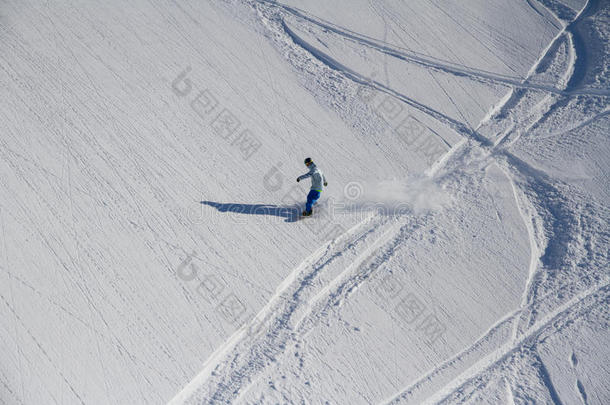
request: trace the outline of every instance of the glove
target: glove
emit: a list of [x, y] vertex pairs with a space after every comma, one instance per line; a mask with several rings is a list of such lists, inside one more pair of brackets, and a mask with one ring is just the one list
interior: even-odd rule
[[300, 182], [300, 178], [296, 178], [298, 179], [295, 181]]
[[324, 183], [325, 188], [328, 184], [327, 182], [324, 182]]

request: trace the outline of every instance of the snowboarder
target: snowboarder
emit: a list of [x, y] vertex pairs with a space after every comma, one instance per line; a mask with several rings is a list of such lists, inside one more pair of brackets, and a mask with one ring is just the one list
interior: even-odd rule
[[311, 176], [312, 182], [310, 191], [307, 196], [306, 208], [302, 215], [305, 216], [311, 216], [313, 211], [312, 207], [317, 201], [320, 197], [322, 190], [323, 186], [327, 186], [327, 182], [323, 172], [319, 169], [317, 167], [310, 157], [304, 160], [304, 164], [309, 168], [309, 172], [298, 177], [296, 182], [298, 182]]

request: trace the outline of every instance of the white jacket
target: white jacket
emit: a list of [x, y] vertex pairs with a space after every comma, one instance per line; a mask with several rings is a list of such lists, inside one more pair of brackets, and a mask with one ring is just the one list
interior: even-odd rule
[[309, 167], [309, 172], [305, 174], [298, 177], [299, 181], [309, 177], [313, 178], [312, 179], [311, 190], [322, 191], [323, 186], [326, 181], [326, 179], [322, 171], [318, 169], [314, 162]]

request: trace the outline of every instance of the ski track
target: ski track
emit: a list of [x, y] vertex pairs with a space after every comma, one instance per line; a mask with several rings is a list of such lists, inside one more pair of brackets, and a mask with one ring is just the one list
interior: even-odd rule
[[[278, 287], [276, 292], [247, 327], [240, 328], [209, 357], [202, 370], [170, 403], [177, 404], [197, 398], [209, 386], [209, 402], [223, 401], [228, 402], [244, 392], [259, 373], [285, 351], [287, 342], [301, 337], [326, 315], [332, 307], [340, 304], [367, 279], [369, 275], [383, 263], [403, 241], [407, 224], [392, 224], [328, 284], [314, 294], [310, 292], [312, 280], [322, 272], [331, 272], [334, 259], [349, 255], [349, 250], [366, 242], [369, 236], [387, 225], [369, 219], [360, 223], [332, 242], [316, 251], [291, 273]], [[553, 187], [551, 182], [544, 174], [506, 150], [504, 140], [510, 131], [493, 143], [466, 125], [412, 99], [380, 83], [366, 78], [346, 67], [299, 37], [282, 18], [280, 22], [284, 31], [296, 45], [304, 49], [329, 68], [340, 72], [354, 82], [394, 96], [460, 133], [466, 140], [457, 144], [427, 172], [433, 176], [450, 176], [455, 169], [470, 164], [463, 159], [474, 149], [481, 149], [486, 152], [487, 164], [496, 163], [509, 179], [518, 209], [526, 228], [531, 251], [528, 275], [520, 307], [506, 315], [470, 346], [427, 373], [392, 397], [387, 403], [395, 403], [408, 398], [411, 394], [447, 371], [456, 369], [465, 357], [475, 354], [508, 325], [512, 325], [512, 338], [463, 371], [425, 401], [431, 403], [445, 400], [467, 384], [486, 372], [550, 328], [556, 320], [569, 316], [574, 308], [598, 293], [607, 293], [608, 281], [577, 294], [519, 333], [519, 327], [524, 313], [541, 301], [532, 299], [532, 284], [537, 271], [545, 242], [540, 235], [543, 231], [534, 228], [533, 224], [543, 222], [534, 205], [519, 188], [518, 183], [538, 185], [538, 189], [528, 190], [536, 194]], [[579, 82], [572, 80], [575, 69], [572, 65], [567, 87], [561, 90], [552, 85], [530, 81], [536, 69], [554, 53], [560, 40], [569, 33], [596, 3], [592, 0], [588, 1], [572, 22], [564, 26], [543, 51], [523, 80], [448, 63], [393, 47], [388, 44], [350, 31], [309, 15], [303, 11], [267, 0], [260, 0], [255, 4], [266, 4], [355, 42], [396, 58], [421, 65], [430, 69], [492, 83], [510, 86], [514, 90], [488, 116], [503, 115], [523, 98], [528, 90], [541, 90], [556, 96], [567, 97], [576, 95], [609, 96], [610, 92], [604, 89], [578, 89]], [[606, 111], [579, 124], [583, 126], [606, 115]], [[539, 14], [544, 15], [528, 0], [528, 4]], [[366, 228], [363, 236], [357, 231]], [[309, 292], [309, 299], [301, 298]]]
[[537, 7], [532, 0], [526, 0], [527, 4], [539, 15], [543, 17], [545, 17], [545, 16]]
[[[606, 89], [580, 89], [574, 88], [570, 90], [560, 89], [549, 83], [540, 83], [532, 82], [522, 78], [511, 77], [474, 68], [460, 65], [396, 47], [389, 44], [357, 33], [323, 20], [302, 10], [269, 0], [258, 0], [259, 3], [263, 3], [280, 9], [292, 15], [358, 44], [374, 49], [389, 56], [408, 62], [414, 63], [427, 68], [461, 77], [465, 76], [485, 83], [500, 84], [516, 88], [545, 91], [550, 93], [567, 96], [581, 95], [596, 96], [610, 96], [610, 91]], [[559, 36], [569, 27], [563, 27], [558, 35]]]
[[[256, 358], [243, 364], [238, 362], [242, 349], [253, 354], [253, 346], [257, 345], [265, 358], [270, 351], [278, 348], [279, 344], [274, 339], [282, 333], [281, 340], [288, 340], [287, 334], [291, 329], [289, 323], [294, 315], [304, 307], [307, 307], [307, 301], [302, 300], [301, 295], [307, 293], [314, 278], [328, 267], [336, 260], [366, 241], [386, 221], [371, 216], [353, 227], [335, 240], [328, 243], [316, 251], [290, 273], [278, 287], [275, 293], [249, 324], [239, 329], [210, 356], [204, 365], [203, 369], [170, 403], [180, 403], [187, 402], [189, 397], [210, 381], [217, 374], [216, 370], [228, 365], [228, 370], [223, 375], [238, 373], [238, 378], [229, 378], [230, 383], [239, 387], [246, 376], [249, 380], [264, 365], [256, 364]], [[215, 400], [220, 400], [233, 394], [222, 386], [230, 384], [220, 381], [216, 383], [217, 389], [209, 396]], [[240, 388], [235, 388], [234, 393], [238, 392]]]
[[[296, 327], [298, 330], [303, 321], [313, 313], [316, 307], [322, 306], [324, 310], [318, 310], [317, 313], [324, 313], [325, 309], [332, 305], [338, 305], [340, 299], [355, 290], [368, 275], [361, 270], [370, 259], [374, 257], [375, 253], [392, 240], [399, 241], [404, 239], [400, 236], [405, 234], [406, 225], [397, 222], [389, 226], [382, 236], [364, 250], [357, 258], [329, 283], [322, 287], [320, 291], [313, 297], [309, 300], [307, 304], [309, 311], [296, 321]], [[382, 258], [382, 262], [388, 258], [389, 254], [385, 253]], [[377, 267], [372, 265], [368, 269], [373, 269]], [[400, 235], [396, 237], [398, 231]]]
[[[526, 210], [532, 210], [531, 206], [523, 207], [523, 205], [529, 203], [526, 198], [521, 198], [513, 177], [503, 169], [504, 174], [509, 180], [517, 209], [527, 231], [528, 239], [530, 250], [530, 263], [528, 269], [528, 276], [522, 296], [521, 306], [522, 308], [527, 304], [529, 296], [529, 292], [539, 263], [539, 259], [541, 255], [540, 250], [535, 235], [533, 216], [526, 214]], [[517, 338], [517, 325], [515, 325], [512, 338], [514, 342]]]
[[[606, 281], [578, 294], [534, 324], [516, 342], [508, 342], [497, 348], [483, 358], [451, 380], [443, 387], [427, 399], [425, 403], [436, 403], [441, 402], [472, 380], [502, 361], [510, 355], [545, 332], [552, 327], [554, 323], [569, 316], [572, 309], [596, 294], [602, 292], [599, 298], [586, 307], [590, 307], [608, 297], [610, 281]], [[491, 335], [499, 330], [499, 328], [515, 319], [524, 310], [521, 309], [502, 319], [473, 345], [429, 372], [422, 378], [388, 400], [381, 402], [387, 404], [394, 404], [409, 399], [415, 390], [419, 389], [426, 383], [459, 361], [489, 340]]]
[[[533, 308], [536, 303], [529, 303], [527, 306], [513, 311], [506, 315], [489, 328], [486, 332], [473, 343], [461, 351], [424, 374], [404, 388], [401, 392], [394, 394], [391, 398], [381, 402], [386, 404], [409, 400], [417, 392], [432, 384], [439, 378], [443, 378], [445, 373], [454, 372], [455, 374], [459, 366], [467, 361], [472, 356], [478, 355], [486, 350], [492, 352], [497, 349], [488, 348], [495, 343], [495, 339], [503, 339], [502, 334], [509, 332], [503, 329], [510, 329], [512, 324], [522, 313]], [[584, 298], [609, 285], [610, 281], [606, 281], [598, 286], [585, 292], [580, 294]], [[553, 292], [541, 297], [541, 300], [550, 299], [554, 299]], [[561, 286], [563, 288], [572, 287], [575, 283]], [[518, 344], [518, 340], [514, 340], [512, 344], [516, 347]], [[530, 333], [531, 327], [526, 333]], [[579, 299], [576, 295], [574, 298]]]
[[[538, 213], [538, 219], [533, 213], [527, 216], [524, 214], [522, 206], [531, 207], [531, 202], [524, 197], [520, 199], [514, 182], [511, 178], [511, 184], [519, 211], [525, 223], [528, 234], [532, 254], [528, 276], [528, 280], [526, 284], [522, 298], [522, 306], [523, 308], [531, 297], [533, 280], [537, 270], [538, 263], [538, 259], [542, 257], [541, 245], [545, 242], [535, 240], [535, 232], [532, 224], [536, 222], [536, 219], [540, 220]], [[534, 73], [542, 61], [549, 56], [549, 52], [553, 49], [555, 43], [559, 41], [561, 37], [584, 18], [589, 15], [589, 11], [596, 8], [597, 4], [591, 5], [598, 0], [588, 0], [582, 9], [572, 21], [558, 34], [541, 55], [537, 62], [530, 68], [530, 73]], [[576, 73], [576, 69], [574, 68], [575, 60], [571, 57], [571, 63], [567, 69], [573, 77]], [[519, 170], [519, 166], [514, 163], [518, 160], [513, 154], [511, 157], [513, 161], [512, 167], [518, 169], [519, 174], [525, 174], [523, 169]], [[519, 325], [517, 321], [513, 335], [513, 341], [517, 338]], [[554, 103], [543, 116], [550, 114], [556, 108]], [[572, 81], [571, 77], [568, 83], [568, 89]], [[530, 190], [536, 191], [533, 187], [529, 187]], [[548, 183], [545, 188], [551, 187]], [[532, 168], [528, 167], [530, 174]], [[534, 213], [536, 209], [530, 208]], [[519, 135], [513, 142], [513, 143], [518, 139]], [[529, 128], [533, 127], [530, 124]]]
[[456, 368], [463, 362], [467, 360], [467, 357], [478, 353], [488, 342], [493, 340], [495, 334], [500, 333], [503, 327], [513, 321], [519, 311], [515, 311], [504, 317], [489, 328], [484, 334], [468, 347], [421, 376], [416, 380], [407, 386], [400, 392], [395, 394], [389, 399], [381, 402], [384, 403], [394, 403], [398, 401], [408, 400], [415, 392], [434, 382], [436, 378], [442, 377], [444, 373]]
[[[584, 40], [580, 38], [578, 27], [584, 19], [593, 15], [599, 8], [599, 0], [588, 0], [575, 18], [561, 29], [553, 40], [547, 47], [539, 59], [532, 67], [525, 81], [529, 81], [531, 77], [546, 60], [552, 58], [554, 50], [565, 36], [570, 46], [569, 50], [571, 54], [570, 65], [566, 71], [566, 75], [563, 79], [566, 84], [563, 92], [550, 94], [538, 104], [543, 104], [550, 100], [550, 104], [545, 111], [538, 114], [533, 122], [529, 123], [524, 131], [518, 133], [510, 143], [512, 145], [523, 135], [535, 129], [545, 122], [554, 112], [568, 104], [572, 95], [585, 95], [577, 90], [584, 78], [586, 72], [587, 54], [587, 46]], [[509, 109], [520, 102], [522, 98], [529, 94], [525, 91], [521, 91], [514, 94], [506, 104]], [[513, 131], [508, 131], [504, 136], [497, 140], [495, 144], [502, 144]], [[597, 94], [605, 97], [609, 96], [610, 92], [606, 91]], [[499, 115], [507, 115], [504, 110]]]
[[[212, 383], [210, 402], [234, 398], [269, 363], [259, 363], [251, 360], [263, 354], [266, 360], [282, 354], [287, 342], [313, 328], [331, 308], [342, 303], [368, 279], [370, 275], [390, 257], [416, 225], [369, 218], [355, 226], [335, 240], [319, 248], [289, 274], [253, 320], [230, 336], [206, 361], [201, 372], [169, 403], [181, 403]], [[530, 300], [531, 288], [542, 251], [532, 224], [539, 220], [531, 203], [520, 190], [514, 174], [525, 177], [524, 183], [542, 181], [535, 169], [521, 161], [504, 149], [503, 137], [493, 144], [467, 125], [392, 89], [387, 85], [366, 78], [339, 63], [299, 37], [282, 21], [282, 26], [293, 41], [330, 68], [339, 71], [354, 82], [371, 87], [397, 98], [457, 131], [466, 139], [455, 146], [430, 170], [431, 176], [447, 167], [449, 171], [470, 163], [456, 158], [456, 152], [464, 148], [479, 148], [488, 151], [488, 160], [496, 163], [502, 168], [510, 182], [519, 212], [526, 226], [531, 250], [530, 266], [520, 308], [508, 314], [494, 325], [471, 346], [427, 373], [388, 402], [393, 403], [406, 397], [468, 355], [474, 353], [506, 325], [515, 321], [512, 340], [501, 346], [449, 382], [427, 401], [442, 401], [550, 328], [559, 319], [570, 316], [571, 311], [598, 293], [608, 294], [608, 282], [589, 289], [573, 297], [518, 335], [518, 322], [524, 313], [538, 303]], [[282, 10], [349, 40], [376, 50], [386, 55], [425, 67], [432, 70], [523, 90], [519, 94], [523, 96], [527, 90], [544, 91], [563, 100], [573, 95], [610, 96], [609, 90], [577, 88], [581, 84], [583, 71], [575, 67], [566, 89], [559, 89], [551, 84], [532, 82], [529, 77], [553, 50], [559, 40], [567, 34], [575, 35], [578, 23], [599, 4], [596, 0], [589, 0], [574, 20], [564, 27], [544, 51], [525, 79], [510, 77], [454, 64], [411, 52], [339, 27], [307, 14], [303, 11], [266, 0], [259, 1]], [[377, 233], [382, 233], [360, 253], [353, 258], [348, 266], [316, 293], [310, 293], [311, 281], [322, 272], [331, 272], [335, 260], [346, 257]], [[53, 363], [46, 351], [21, 321], [6, 297], [0, 296], [4, 303], [48, 361]], [[88, 327], [96, 336], [103, 337], [87, 320], [80, 319], [46, 296], [45, 298]], [[83, 285], [83, 294], [92, 310], [105, 322], [91, 300], [91, 294]], [[85, 403], [58, 368], [57, 371], [78, 402]], [[575, 128], [579, 128], [607, 115], [608, 109], [603, 112], [578, 124]], [[74, 222], [72, 186], [68, 183], [70, 214]], [[558, 106], [554, 105], [527, 129], [532, 129]], [[134, 359], [115, 336], [110, 336], [112, 340]], [[79, 260], [78, 242], [75, 238], [75, 261]], [[538, 14], [543, 15], [530, 1], [526, 1]], [[129, 190], [135, 201], [139, 200], [133, 190]], [[528, 205], [527, 213], [521, 208], [521, 204]], [[504, 105], [510, 104], [512, 98], [507, 98]], [[498, 162], [495, 157], [508, 157]], [[585, 49], [575, 50], [582, 55]], [[309, 298], [301, 299], [308, 292]]]
[[[562, 32], [562, 36], [566, 36], [571, 44], [570, 50], [573, 54], [569, 71], [569, 77], [566, 78], [566, 91], [570, 91], [579, 87], [584, 79], [586, 72], [587, 61], [589, 52], [586, 42], [581, 36], [579, 26], [582, 22], [582, 20], [594, 14], [599, 8], [599, 0], [588, 0], [585, 5], [572, 22], [567, 25]], [[539, 116], [536, 121], [530, 124], [524, 132], [527, 133], [535, 129], [545, 122], [557, 110], [565, 106], [570, 102], [570, 98], [562, 94], [557, 97], [544, 113]]]
[[547, 135], [542, 136], [538, 136], [537, 139], [544, 139], [558, 137], [570, 132], [576, 131], [589, 125], [598, 120], [610, 115], [610, 107], [607, 107], [601, 112], [589, 118], [584, 120], [569, 128], [558, 132], [551, 133]]
[[[22, 328], [27, 334], [27, 335], [32, 341], [36, 346], [40, 352], [47, 361], [54, 369], [68, 388], [73, 395], [75, 400], [79, 403], [84, 405], [85, 403], [82, 397], [70, 382], [69, 380], [60, 369], [54, 362], [51, 356], [45, 349], [41, 343], [34, 335], [20, 317], [15, 310], [6, 300], [3, 296], [0, 296], [0, 299], [6, 306], [16, 319]], [[50, 389], [48, 393], [51, 393]], [[56, 403], [58, 401], [55, 399]]]
[[300, 319], [297, 325], [298, 335], [303, 336], [319, 322], [323, 316], [327, 316], [333, 307], [338, 307], [365, 282], [369, 279], [375, 271], [391, 258], [404, 241], [417, 229], [423, 225], [422, 220], [403, 224], [397, 223], [392, 225], [374, 244], [369, 251], [362, 255], [347, 268], [315, 297], [311, 301], [310, 306], [316, 309], [309, 312], [307, 318]]
[[[406, 238], [422, 223], [416, 218], [412, 224], [408, 215], [406, 224], [394, 218], [374, 218], [363, 221], [334, 241], [313, 254], [292, 272], [278, 288], [277, 292], [250, 324], [248, 328], [244, 326], [223, 344], [206, 362], [201, 373], [169, 403], [188, 403], [206, 388], [208, 401], [229, 403], [249, 387], [260, 373], [286, 351], [289, 341], [295, 341], [314, 328], [329, 313], [329, 309], [338, 305], [359, 287], [380, 266], [387, 261]], [[323, 273], [334, 273], [335, 261], [339, 258], [348, 256], [350, 251], [359, 251], [330, 283], [322, 287], [318, 293], [312, 292], [314, 280]], [[366, 247], [362, 247], [373, 234], [379, 234]], [[341, 266], [342, 262], [338, 261], [336, 265]], [[308, 293], [310, 298], [304, 298]]]
[[[532, 308], [540, 302], [532, 300], [532, 286], [542, 252], [540, 248], [544, 241], [536, 240], [536, 232], [532, 224], [541, 219], [533, 208], [531, 203], [525, 196], [520, 197], [513, 175], [503, 169], [511, 184], [519, 212], [526, 226], [531, 251], [530, 266], [528, 273], [528, 279], [523, 293], [521, 308], [494, 326], [490, 331], [494, 331], [500, 326], [509, 321], [514, 324], [511, 340], [486, 358], [497, 357], [498, 353], [503, 353], [497, 360], [484, 366], [472, 367], [465, 372], [468, 378], [464, 379], [464, 373], [445, 386], [433, 396], [428, 398], [426, 403], [434, 403], [441, 402], [449, 397], [470, 381], [504, 359], [533, 337], [538, 335], [555, 319], [575, 305], [591, 295], [608, 286], [607, 281], [600, 286], [577, 295], [541, 320], [536, 322], [519, 336], [519, 323], [526, 309]], [[546, 176], [528, 164], [522, 161], [502, 147], [503, 139], [499, 139], [492, 148], [495, 153], [503, 155], [507, 160], [507, 169], [514, 170], [519, 175], [534, 181], [547, 183], [545, 188], [552, 187]], [[536, 70], [545, 58], [549, 57], [556, 43], [583, 18], [590, 14], [586, 12], [596, 8], [597, 4], [592, 5], [593, 0], [589, 0], [577, 15], [554, 39], [545, 49], [535, 64], [531, 68], [526, 81]], [[389, 403], [395, 403], [400, 399], [404, 399], [423, 382], [420, 380], [395, 396]], [[581, 127], [606, 115], [607, 109], [581, 123], [575, 127]], [[505, 99], [504, 105], [517, 105], [512, 96]], [[528, 211], [534, 212], [525, 215], [522, 205], [528, 206]], [[574, 75], [574, 66], [569, 66], [570, 75]], [[570, 78], [567, 89], [574, 82]], [[438, 373], [438, 369], [434, 369], [430, 374]], [[554, 109], [554, 104], [549, 109], [550, 114]], [[520, 91], [519, 99], [525, 94]], [[498, 107], [501, 111], [504, 106]]]
[[[404, 224], [398, 221], [392, 223], [381, 230], [382, 234], [360, 253], [351, 262], [332, 282], [323, 287], [321, 291], [301, 305], [303, 314], [295, 317], [292, 337], [293, 345], [304, 339], [324, 318], [328, 317], [332, 309], [337, 307], [366, 280], [373, 273], [395, 252], [407, 235], [420, 225], [416, 220], [414, 225]], [[244, 391], [248, 390], [256, 380], [251, 381], [247, 386], [243, 387]], [[279, 356], [287, 352], [286, 346]]]
[[[332, 252], [329, 259], [321, 258], [322, 264], [299, 281], [297, 291], [291, 294], [292, 301], [287, 307], [268, 322], [260, 342], [247, 342], [249, 355], [242, 359], [237, 353], [229, 365], [229, 370], [221, 372], [223, 376], [228, 376], [215, 383], [216, 390], [212, 390], [211, 399], [229, 402], [242, 390], [246, 391], [253, 380], [268, 364], [278, 362], [278, 357], [285, 354], [289, 341], [296, 342], [315, 327], [330, 313], [330, 309], [337, 306], [352, 293], [376, 270], [390, 257], [412, 231], [420, 225], [418, 221], [411, 225], [409, 220], [404, 224], [397, 220], [391, 219], [366, 230], [365, 236], [377, 230], [382, 234], [376, 237], [366, 248], [360, 249], [348, 266], [311, 298], [302, 300], [299, 295], [305, 287], [309, 287], [320, 271], [332, 272], [334, 258], [345, 255], [344, 250], [359, 248], [359, 241], [366, 242], [366, 239], [357, 238], [354, 242], [350, 241], [345, 248]], [[262, 354], [268, 359], [265, 367], [252, 367]], [[249, 382], [244, 386], [243, 381]], [[256, 349], [252, 350], [253, 345]]]
[[[514, 343], [506, 343], [479, 361], [443, 387], [434, 394], [426, 399], [425, 403], [438, 403], [442, 402], [458, 391], [459, 389], [488, 371], [527, 344], [535, 344], [536, 339], [543, 333], [552, 328], [554, 323], [566, 318], [572, 314], [572, 310], [576, 310], [580, 309], [584, 311], [602, 302], [607, 299], [610, 293], [609, 289], [610, 281], [606, 280], [605, 282], [586, 290], [575, 296], [538, 321], [531, 327]], [[593, 302], [582, 304], [583, 308], [578, 308], [580, 305], [591, 297]], [[599, 297], [594, 296], [599, 293]]]
[[[393, 89], [377, 81], [371, 80], [344, 66], [323, 52], [312, 46], [301, 38], [282, 21], [282, 26], [286, 32], [296, 44], [304, 49], [329, 68], [340, 72], [355, 83], [372, 88], [376, 90], [392, 96], [428, 115], [462, 135], [478, 137], [473, 131], [465, 124], [452, 118]], [[449, 143], [438, 134], [435, 133], [445, 145], [452, 147]], [[479, 138], [480, 142], [488, 142], [483, 138]]]

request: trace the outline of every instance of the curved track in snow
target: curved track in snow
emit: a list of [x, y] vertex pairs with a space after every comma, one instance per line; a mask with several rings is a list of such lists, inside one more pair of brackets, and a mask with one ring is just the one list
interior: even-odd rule
[[[540, 83], [523, 78], [513, 77], [461, 65], [442, 60], [394, 46], [349, 30], [331, 23], [297, 8], [288, 6], [269, 0], [261, 0], [261, 2], [273, 7], [277, 7], [293, 16], [308, 22], [340, 36], [345, 39], [376, 50], [384, 54], [403, 61], [417, 64], [426, 68], [462, 77], [467, 77], [487, 83], [500, 84], [515, 88], [544, 91], [550, 93], [567, 96], [583, 95], [596, 96], [610, 96], [610, 90], [604, 89], [579, 88], [575, 85], [565, 89], [558, 88], [552, 83]], [[574, 22], [560, 31], [559, 37], [566, 30], [572, 30]], [[575, 21], [589, 14], [581, 12]], [[587, 5], [587, 11], [593, 8]], [[549, 44], [549, 48], [555, 43]], [[309, 46], [311, 50], [316, 48]]]
[[[543, 173], [514, 155], [505, 146], [506, 134], [493, 142], [466, 125], [391, 89], [379, 82], [370, 80], [338, 62], [300, 37], [282, 20], [281, 25], [284, 31], [295, 43], [331, 69], [338, 71], [354, 82], [387, 93], [457, 131], [469, 141], [455, 147], [431, 172], [439, 178], [450, 176], [457, 170], [472, 164], [484, 167], [495, 164], [501, 167], [512, 185], [516, 203], [524, 222], [531, 251], [529, 277], [524, 289], [521, 306], [508, 314], [471, 345], [409, 385], [389, 399], [387, 403], [398, 403], [439, 379], [451, 378], [425, 402], [434, 403], [445, 400], [466, 384], [486, 373], [524, 345], [534, 344], [539, 336], [553, 328], [554, 322], [591, 306], [603, 303], [609, 293], [607, 280], [568, 299], [561, 305], [538, 319], [531, 319], [531, 310], [546, 298], [534, 296], [533, 283], [548, 246], [566, 243], [553, 221], [567, 221], [570, 213], [557, 206], [541, 206], [542, 194], [557, 194], [553, 180]], [[205, 397], [212, 402], [231, 402], [292, 344], [310, 329], [336, 305], [358, 287], [392, 252], [394, 246], [403, 242], [414, 225], [373, 218], [358, 225], [308, 258], [283, 282], [274, 296], [247, 328], [242, 328], [210, 357], [203, 370], [172, 402], [179, 403]], [[557, 50], [557, 43], [574, 32], [580, 21], [595, 10], [595, 0], [589, 0], [573, 21], [562, 28], [553, 40], [543, 51], [525, 78], [510, 77], [455, 64], [407, 51], [337, 26], [296, 8], [265, 0], [259, 2], [364, 46], [372, 48], [388, 56], [427, 68], [494, 84], [502, 84], [521, 91], [514, 92], [496, 109], [501, 112], [518, 103], [528, 90], [548, 92], [550, 97], [566, 98], [579, 95], [609, 97], [609, 89], [582, 88], [582, 41], [574, 40], [577, 56], [569, 70], [570, 77], [564, 90], [551, 83], [540, 83], [532, 79], [537, 67]], [[511, 329], [513, 338], [494, 348], [497, 333]], [[321, 288], [314, 287], [314, 280], [324, 273], [337, 275]], [[461, 371], [464, 359], [483, 355], [473, 365]], [[485, 157], [470, 160], [475, 153]], [[539, 199], [526, 196], [532, 194], [541, 194]], [[531, 7], [540, 14], [540, 10], [529, 1]]]

